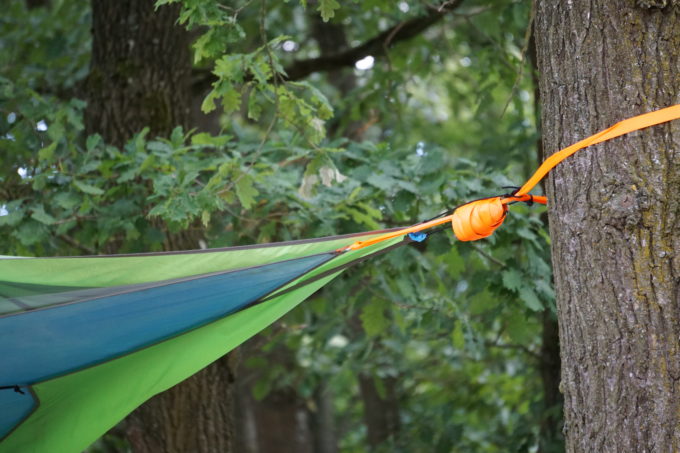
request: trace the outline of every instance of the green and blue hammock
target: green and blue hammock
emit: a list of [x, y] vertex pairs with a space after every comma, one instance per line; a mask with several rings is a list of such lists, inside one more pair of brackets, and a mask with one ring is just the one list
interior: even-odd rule
[[680, 118], [680, 104], [626, 120], [550, 156], [526, 184], [512, 194], [476, 200], [459, 207], [455, 212], [408, 228], [264, 245], [195, 251], [109, 256], [38, 258], [0, 257], [0, 341], [4, 348], [0, 356], [0, 453], [80, 452], [146, 400], [189, 377], [280, 318], [351, 265], [404, 244], [425, 238], [423, 231], [451, 221], [456, 236], [463, 241], [489, 236], [502, 222], [512, 201], [545, 202], [544, 198], [527, 194], [535, 184], [562, 160], [582, 148], [643, 128]]
[[0, 338], [5, 346], [0, 361], [0, 452], [81, 451], [146, 400], [185, 379], [225, 354], [281, 317], [352, 264], [410, 241], [408, 237], [399, 237], [356, 250], [345, 249], [358, 240], [374, 238], [384, 232], [368, 233], [273, 244], [184, 252], [107, 256], [43, 258], [0, 257]]

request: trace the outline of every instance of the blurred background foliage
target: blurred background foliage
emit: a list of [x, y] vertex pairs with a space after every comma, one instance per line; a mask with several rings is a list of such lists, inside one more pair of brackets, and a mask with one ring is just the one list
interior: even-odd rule
[[[82, 2], [55, 0], [47, 2], [8, 2], [0, 19], [0, 254], [39, 256], [139, 252], [176, 249], [179, 235], [188, 235], [190, 248], [226, 246], [316, 237], [411, 224], [474, 198], [508, 192], [502, 186], [520, 185], [536, 165], [538, 136], [530, 54], [531, 2], [518, 0], [456, 1], [433, 5], [423, 1], [220, 1], [184, 0], [179, 21], [192, 32], [196, 96], [202, 112], [211, 114], [213, 127], [188, 130], [178, 125], [165, 137], [153, 137], [143, 128], [121, 148], [105, 142], [99, 135], [86, 135], [83, 118], [91, 48], [91, 9]], [[540, 208], [515, 205], [503, 227], [492, 238], [474, 243], [457, 243], [448, 229], [419, 244], [403, 248], [352, 269], [269, 330], [243, 354], [243, 374], [258, 376], [246, 386], [255, 402], [280, 388], [292, 389], [314, 417], [320, 388], [330, 401], [335, 443], [340, 452], [562, 451], [558, 425], [543, 429], [547, 420], [559, 425], [560, 408], [546, 403], [544, 369], [560, 359], [545, 356], [544, 330], [554, 317], [548, 237]], [[370, 391], [378, 395], [379, 411], [395, 414], [382, 438], [371, 433]], [[345, 63], [324, 68], [319, 61], [374, 41], [379, 43]], [[294, 363], [279, 367], [259, 353], [284, 347]], [[126, 443], [111, 433], [91, 451], [126, 451]], [[419, 20], [427, 25], [407, 39], [398, 33]]]

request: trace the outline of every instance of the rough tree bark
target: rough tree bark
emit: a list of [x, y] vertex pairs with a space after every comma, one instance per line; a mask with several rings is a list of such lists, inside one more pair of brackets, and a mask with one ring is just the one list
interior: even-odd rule
[[[675, 122], [641, 131], [578, 153], [554, 169], [547, 183], [560, 334], [567, 452], [680, 452], [680, 227], [680, 122]], [[677, 1], [593, 0], [586, 2], [566, 0], [538, 1], [536, 22], [544, 146], [548, 154], [627, 117], [680, 102], [680, 15]]]
[[87, 84], [88, 105], [86, 110], [85, 123], [88, 134], [98, 132], [112, 144], [120, 146], [145, 126], [150, 126], [150, 137], [166, 134], [179, 124], [185, 128], [189, 125], [191, 64], [189, 34], [185, 29], [175, 24], [180, 9], [176, 6], [164, 6], [155, 11], [151, 0], [136, 1], [92, 0], [93, 24], [93, 40], [91, 66]]
[[[190, 75], [192, 68], [187, 31], [175, 24], [179, 8], [164, 6], [154, 12], [153, 0], [93, 0], [93, 46], [91, 66], [86, 88], [88, 105], [86, 110], [85, 121], [88, 133], [99, 133], [107, 142], [120, 146], [147, 125], [150, 129], [150, 136], [167, 135], [177, 124], [186, 128], [190, 125], [191, 89]], [[127, 419], [124, 427], [129, 442], [136, 453], [157, 452], [231, 452], [232, 424], [232, 365], [228, 359], [223, 359], [175, 387], [147, 402]], [[198, 248], [196, 238], [191, 235], [168, 235], [167, 246], [176, 249]]]

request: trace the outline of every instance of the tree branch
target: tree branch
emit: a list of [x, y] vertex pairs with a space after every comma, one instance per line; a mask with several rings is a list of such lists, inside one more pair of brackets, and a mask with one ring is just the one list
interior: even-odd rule
[[463, 0], [452, 0], [444, 3], [437, 8], [431, 7], [426, 15], [399, 23], [358, 46], [336, 54], [294, 62], [291, 66], [287, 67], [288, 80], [300, 80], [315, 72], [335, 70], [344, 67], [353, 67], [355, 62], [367, 56], [380, 57], [386, 55], [388, 49], [398, 43], [414, 38], [431, 26], [438, 22], [448, 13], [454, 10], [461, 4]]
[[[297, 61], [285, 68], [286, 75], [285, 80], [292, 81], [301, 80], [316, 72], [327, 72], [346, 67], [353, 67], [356, 61], [370, 55], [376, 58], [385, 56], [390, 48], [400, 42], [414, 38], [439, 21], [447, 14], [453, 11], [462, 4], [464, 0], [449, 0], [437, 6], [428, 6], [428, 13], [420, 17], [401, 22], [382, 32], [360, 45], [335, 54]], [[207, 90], [215, 78], [213, 74], [207, 70], [203, 69], [195, 74], [194, 81], [195, 91], [200, 92]]]
[[496, 342], [486, 341], [484, 346], [502, 349], [510, 349], [522, 351], [531, 357], [537, 360], [541, 361], [541, 356], [526, 346], [520, 344], [516, 344], [500, 343]]
[[97, 251], [90, 247], [81, 243], [74, 238], [65, 234], [62, 234], [57, 237], [73, 247], [78, 249], [90, 255], [96, 255]]

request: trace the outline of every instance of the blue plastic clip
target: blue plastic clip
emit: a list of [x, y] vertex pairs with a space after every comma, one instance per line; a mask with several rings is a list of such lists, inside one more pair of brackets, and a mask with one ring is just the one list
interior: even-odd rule
[[420, 232], [413, 232], [408, 234], [409, 238], [414, 241], [417, 242], [422, 242], [426, 239], [428, 235], [426, 233]]

